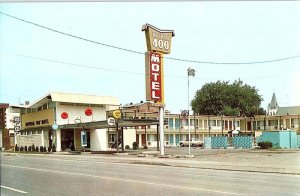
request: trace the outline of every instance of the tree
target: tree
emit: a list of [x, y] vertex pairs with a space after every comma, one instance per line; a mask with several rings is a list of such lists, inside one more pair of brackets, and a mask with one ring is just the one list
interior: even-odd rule
[[264, 113], [264, 109], [260, 107], [262, 100], [262, 96], [258, 94], [258, 90], [256, 88], [249, 85], [245, 84], [240, 80], [235, 80], [232, 85], [228, 81], [224, 82], [218, 81], [214, 83], [213, 82], [205, 84], [201, 89], [197, 91], [195, 96], [191, 103], [193, 111], [200, 114], [205, 115], [219, 115], [242, 116], [253, 116], [256, 114], [260, 114]]

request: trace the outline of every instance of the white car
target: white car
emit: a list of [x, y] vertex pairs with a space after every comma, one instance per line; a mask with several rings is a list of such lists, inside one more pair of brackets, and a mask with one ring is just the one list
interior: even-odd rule
[[[190, 145], [193, 147], [202, 147], [203, 145], [203, 141], [201, 141], [195, 138], [191, 138], [190, 141]], [[181, 147], [188, 146], [189, 146], [189, 141], [187, 140], [183, 141], [180, 141], [179, 144]]]

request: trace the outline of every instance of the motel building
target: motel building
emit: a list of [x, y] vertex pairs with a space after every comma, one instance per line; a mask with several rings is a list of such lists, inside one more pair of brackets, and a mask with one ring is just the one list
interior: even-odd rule
[[[300, 136], [300, 116], [299, 112], [292, 112], [289, 109], [290, 113], [283, 112], [273, 116], [267, 115], [257, 115], [253, 117], [227, 116], [201, 115], [190, 115], [190, 129], [191, 137], [203, 141], [205, 137], [219, 137], [223, 136], [231, 138], [237, 136], [251, 136], [255, 138], [261, 136], [264, 131], [268, 131], [293, 130]], [[188, 140], [189, 131], [188, 130], [188, 117], [182, 114], [173, 114], [166, 110], [165, 109], [164, 120], [164, 139], [165, 145], [170, 147], [179, 146], [179, 141]], [[159, 113], [158, 107], [151, 107], [148, 102], [143, 104], [142, 102], [135, 104], [128, 104], [123, 106], [124, 115], [126, 115], [136, 119], [158, 119]], [[151, 147], [158, 147], [158, 125], [149, 125], [147, 126], [141, 126], [135, 127], [136, 131], [136, 141], [140, 147], [146, 146]], [[239, 134], [233, 134], [234, 129]], [[127, 115], [125, 111], [130, 111]]]
[[[55, 147], [57, 151], [71, 151], [72, 145], [75, 150], [98, 151], [116, 150], [117, 145], [122, 151], [127, 144], [131, 149], [133, 142], [137, 142], [138, 146], [159, 147], [159, 105], [148, 102], [132, 103], [121, 105], [116, 97], [61, 93], [52, 92], [42, 97], [34, 103], [25, 105], [21, 107], [14, 107], [13, 115], [18, 116], [17, 112], [20, 111], [21, 121], [21, 129], [16, 136], [16, 141], [19, 147], [32, 146]], [[300, 127], [300, 115], [294, 112], [284, 113], [272, 116], [268, 115], [262, 115], [251, 117], [227, 116], [197, 115], [190, 115], [190, 128], [191, 138], [195, 138], [203, 141], [205, 137], [213, 137], [224, 136], [228, 137], [241, 136], [247, 136], [258, 137], [265, 131], [275, 131], [289, 129], [295, 130], [299, 135]], [[179, 142], [188, 139], [188, 116], [183, 114], [173, 114], [165, 109], [164, 118], [164, 145], [170, 147], [179, 146]], [[120, 109], [122, 117], [117, 120], [117, 124], [109, 125], [107, 119], [113, 116], [113, 111]], [[82, 138], [81, 134], [83, 130], [86, 132], [87, 146], [82, 147]], [[233, 134], [234, 129], [239, 135]], [[6, 136], [2, 134], [2, 139]]]

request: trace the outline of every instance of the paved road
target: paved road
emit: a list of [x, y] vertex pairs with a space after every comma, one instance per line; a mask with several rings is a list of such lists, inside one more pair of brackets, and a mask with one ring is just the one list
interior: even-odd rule
[[108, 159], [93, 159], [77, 156], [64, 156], [60, 157], [50, 156], [27, 156], [21, 155], [15, 156], [9, 156], [1, 154], [1, 196], [28, 195], [38, 196], [47, 195], [129, 195], [165, 195], [228, 195], [300, 195], [300, 175], [275, 174], [213, 170], [194, 168], [175, 167], [137, 164], [123, 163], [117, 163]]

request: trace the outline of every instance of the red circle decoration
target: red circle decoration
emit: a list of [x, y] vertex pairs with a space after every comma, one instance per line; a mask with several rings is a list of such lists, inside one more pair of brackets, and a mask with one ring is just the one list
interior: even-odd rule
[[68, 118], [68, 113], [67, 112], [63, 112], [62, 114], [61, 112], [61, 118], [66, 119]]
[[92, 109], [91, 108], [87, 108], [85, 111], [85, 115], [87, 116], [91, 116], [92, 114]]

